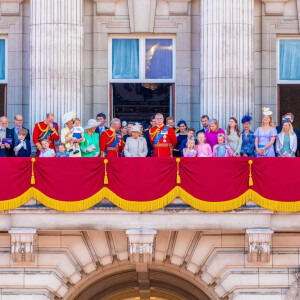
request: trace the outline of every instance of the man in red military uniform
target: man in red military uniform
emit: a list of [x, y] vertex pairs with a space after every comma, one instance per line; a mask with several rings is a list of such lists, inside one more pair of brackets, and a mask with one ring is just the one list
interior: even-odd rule
[[158, 113], [155, 117], [156, 123], [156, 127], [150, 129], [149, 132], [150, 141], [154, 148], [153, 155], [153, 157], [172, 157], [172, 149], [176, 146], [177, 140], [177, 138], [173, 128], [170, 127], [163, 124], [164, 120], [164, 118], [162, 114]]
[[42, 149], [41, 142], [44, 140], [48, 140], [50, 146], [48, 146], [56, 152], [55, 145], [55, 141], [59, 141], [59, 131], [58, 124], [54, 122], [54, 114], [52, 113], [47, 113], [45, 121], [37, 123], [35, 125], [33, 133], [33, 141], [35, 145], [37, 148], [37, 153], [36, 157], [40, 155], [40, 150]]
[[111, 127], [102, 133], [100, 137], [100, 145], [101, 157], [121, 157], [121, 154], [124, 149], [124, 143], [122, 135], [118, 132], [121, 126], [121, 120], [116, 118], [111, 120]]

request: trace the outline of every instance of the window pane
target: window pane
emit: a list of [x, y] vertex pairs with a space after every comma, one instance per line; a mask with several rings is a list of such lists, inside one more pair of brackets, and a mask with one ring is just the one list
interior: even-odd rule
[[145, 65], [146, 73], [145, 75], [146, 79], [172, 79], [173, 59], [173, 50], [172, 39], [146, 39], [146, 55], [145, 59], [146, 59]]
[[5, 80], [5, 41], [4, 39], [0, 39], [0, 80]]
[[139, 79], [139, 39], [112, 39], [112, 79]]
[[300, 40], [281, 40], [280, 43], [280, 80], [300, 80]]

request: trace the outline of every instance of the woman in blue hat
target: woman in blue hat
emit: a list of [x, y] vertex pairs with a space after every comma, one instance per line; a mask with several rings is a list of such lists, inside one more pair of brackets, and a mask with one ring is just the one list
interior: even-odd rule
[[177, 143], [174, 149], [173, 150], [173, 156], [175, 157], [179, 157], [181, 156], [180, 151], [182, 141], [186, 140], [187, 138], [187, 125], [185, 121], [184, 120], [180, 120], [177, 125], [178, 129], [179, 127], [179, 131], [180, 132], [176, 133], [177, 139]]
[[243, 125], [242, 139], [241, 156], [246, 157], [255, 157], [255, 139], [254, 132], [250, 130], [251, 120], [252, 122], [252, 117], [249, 115], [245, 115], [244, 117], [243, 115], [242, 121], [241, 121]]

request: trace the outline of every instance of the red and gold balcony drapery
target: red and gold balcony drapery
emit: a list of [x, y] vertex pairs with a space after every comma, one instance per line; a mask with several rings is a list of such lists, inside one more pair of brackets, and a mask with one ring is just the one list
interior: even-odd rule
[[61, 211], [77, 211], [84, 210], [98, 203], [105, 198], [124, 210], [137, 211], [149, 211], [162, 208], [178, 197], [196, 209], [206, 211], [223, 211], [235, 209], [243, 205], [250, 200], [265, 208], [280, 211], [300, 211], [300, 158], [257, 158], [252, 160], [245, 158], [181, 158], [179, 162], [174, 158], [111, 158], [107, 160], [100, 158], [38, 158], [34, 159], [26, 158], [0, 158], [2, 169], [0, 176], [1, 183], [0, 200], [0, 210], [8, 210], [21, 206], [33, 197], [46, 206]]

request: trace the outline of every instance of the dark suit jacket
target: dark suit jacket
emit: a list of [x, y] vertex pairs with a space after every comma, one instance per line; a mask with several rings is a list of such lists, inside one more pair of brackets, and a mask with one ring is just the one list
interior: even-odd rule
[[[15, 141], [12, 141], [12, 144], [9, 149], [5, 148], [6, 149], [1, 149], [0, 152], [1, 150], [1, 154], [0, 156], [3, 157], [12, 157], [13, 155], [13, 147], [14, 149], [13, 142]], [[6, 138], [13, 138], [11, 139], [15, 138], [13, 136], [13, 131], [12, 129], [6, 128]]]
[[144, 138], [146, 139], [148, 151], [147, 157], [151, 157], [152, 155], [151, 156], [153, 149], [153, 147], [150, 141], [149, 130], [149, 129], [145, 131], [144, 134]]
[[17, 156], [15, 157], [30, 157], [31, 153], [31, 145], [30, 140], [26, 139], [25, 138], [26, 146], [26, 151], [23, 146], [19, 151]]
[[[96, 133], [100, 134], [99, 127], [100, 126], [98, 126], [95, 131]], [[105, 130], [110, 129], [108, 127], [104, 126], [104, 128]]]

